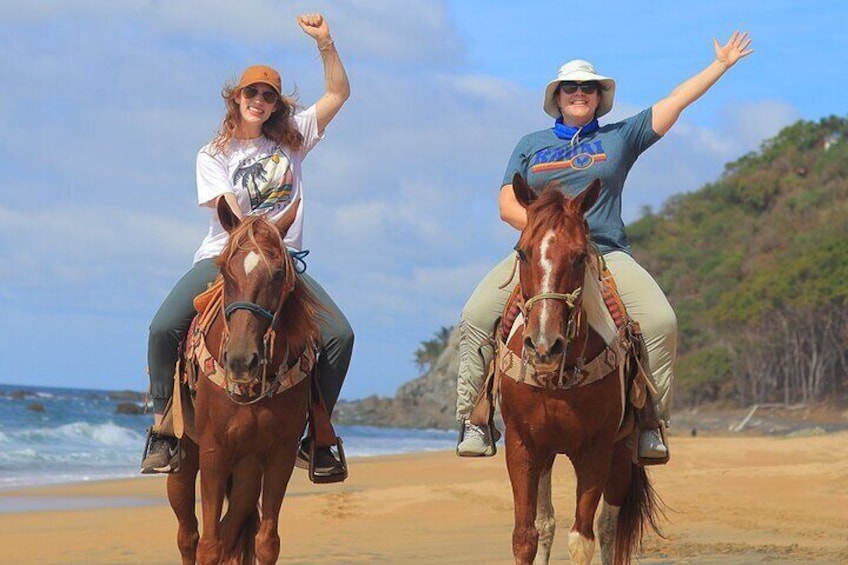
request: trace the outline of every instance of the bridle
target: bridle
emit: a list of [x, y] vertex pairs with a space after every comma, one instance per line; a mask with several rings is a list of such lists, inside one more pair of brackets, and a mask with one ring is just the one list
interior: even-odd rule
[[[297, 274], [305, 272], [306, 266], [304, 259], [308, 254], [308, 250], [297, 251], [286, 248], [280, 236], [279, 246], [284, 258], [285, 278], [280, 292], [277, 306], [273, 311], [253, 302], [247, 301], [234, 301], [228, 304], [225, 297], [222, 302], [223, 314], [223, 337], [220, 348], [219, 357], [222, 361], [225, 385], [224, 387], [231, 401], [239, 405], [250, 405], [274, 394], [272, 383], [268, 379], [268, 367], [272, 364], [277, 324], [281, 310], [287, 296], [293, 291], [296, 280]], [[231, 376], [227, 359], [227, 347], [230, 335], [228, 321], [232, 314], [240, 310], [246, 310], [267, 321], [268, 325], [262, 340], [262, 355], [258, 363], [261, 367], [261, 389], [258, 396], [248, 401], [238, 400], [232, 390], [232, 385], [247, 385], [257, 380], [256, 378], [236, 379]], [[287, 346], [284, 360], [288, 359], [289, 351]]]
[[[586, 350], [588, 344], [589, 332], [583, 327], [586, 323], [583, 314], [582, 301], [583, 287], [579, 286], [570, 293], [542, 292], [524, 300], [523, 305], [519, 303], [519, 307], [524, 319], [525, 327], [529, 318], [530, 311], [534, 305], [543, 300], [559, 300], [564, 302], [569, 310], [568, 318], [566, 324], [566, 331], [564, 347], [561, 357], [559, 371], [559, 387], [565, 387], [565, 361], [567, 357], [569, 346], [577, 336], [579, 330], [583, 329], [584, 339], [582, 352]], [[574, 369], [570, 372], [574, 374], [582, 373], [585, 362], [585, 358], [581, 356], [576, 361]], [[522, 345], [522, 377], [526, 369], [529, 359], [524, 347]]]
[[[225, 389], [231, 401], [240, 405], [250, 405], [272, 394], [272, 388], [267, 378], [268, 367], [271, 363], [273, 354], [276, 335], [276, 324], [283, 301], [282, 294], [278, 306], [274, 313], [254, 303], [245, 301], [236, 301], [224, 306], [224, 320], [223, 339], [221, 343], [221, 351], [219, 357], [222, 361], [225, 385]], [[261, 392], [257, 397], [249, 401], [240, 401], [232, 391], [232, 385], [246, 385], [254, 382], [257, 378], [238, 379], [231, 376], [227, 359], [227, 347], [230, 337], [230, 333], [227, 322], [232, 314], [238, 310], [247, 310], [269, 321], [268, 326], [263, 337], [262, 356], [258, 362], [262, 369], [261, 378]]]

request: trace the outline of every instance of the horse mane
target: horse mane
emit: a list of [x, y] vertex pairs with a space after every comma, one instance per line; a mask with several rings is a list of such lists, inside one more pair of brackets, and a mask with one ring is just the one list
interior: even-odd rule
[[[258, 251], [263, 261], [270, 267], [270, 262], [267, 253], [273, 250], [278, 251], [284, 249], [281, 233], [264, 215], [247, 216], [231, 233], [226, 246], [216, 261], [216, 265], [223, 271], [227, 270], [229, 275], [233, 275], [228, 270], [228, 265], [233, 255], [247, 243]], [[274, 256], [272, 260], [278, 258]]]
[[307, 344], [317, 344], [320, 339], [320, 335], [317, 320], [318, 315], [326, 313], [324, 309], [313, 293], [307, 287], [301, 277], [297, 275], [294, 289], [284, 301], [280, 311], [280, 319], [285, 321], [286, 331], [278, 332], [277, 337], [278, 342], [284, 344], [292, 352], [301, 350]]
[[527, 234], [531, 240], [535, 240], [540, 236], [539, 232], [568, 225], [573, 225], [583, 232], [589, 233], [585, 229], [583, 219], [573, 205], [573, 199], [568, 197], [560, 189], [547, 185], [541, 195], [527, 207], [528, 219], [532, 218], [532, 223], [528, 223]]
[[282, 260], [285, 265], [286, 277], [282, 292], [288, 292], [285, 287], [290, 286], [289, 280], [293, 282], [293, 287], [280, 306], [279, 320], [284, 321], [285, 330], [277, 333], [277, 342], [293, 352], [301, 352], [305, 344], [317, 343], [319, 336], [317, 315], [324, 310], [317, 298], [306, 286], [296, 271], [292, 258], [288, 253], [283, 242], [283, 237], [278, 228], [263, 215], [247, 216], [231, 233], [227, 245], [215, 262], [222, 271], [227, 270], [231, 258], [238, 250], [248, 246], [256, 250], [270, 271], [272, 261], [278, 262]]

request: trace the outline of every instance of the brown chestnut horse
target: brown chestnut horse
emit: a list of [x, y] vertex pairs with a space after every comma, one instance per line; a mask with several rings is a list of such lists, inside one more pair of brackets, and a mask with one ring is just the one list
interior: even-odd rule
[[[521, 379], [501, 374], [501, 409], [505, 427], [506, 460], [514, 498], [513, 552], [516, 564], [547, 564], [556, 526], [551, 498], [551, 472], [556, 454], [565, 454], [572, 462], [577, 478], [576, 518], [567, 539], [572, 562], [589, 565], [595, 549], [593, 523], [601, 495], [605, 499], [599, 522], [599, 533], [603, 564], [627, 564], [648, 526], [657, 531], [658, 503], [644, 468], [631, 463], [632, 449], [616, 436], [624, 417], [624, 384], [618, 367], [601, 369], [599, 376], [586, 385], [584, 365], [608, 349], [606, 341], [587, 323], [581, 293], [592, 252], [585, 215], [600, 195], [600, 183], [597, 179], [572, 200], [553, 187], [538, 197], [519, 174], [512, 180], [515, 195], [527, 213], [527, 223], [516, 246], [525, 326], [510, 337], [508, 347], [522, 360]], [[557, 386], [532, 386], [523, 380], [526, 370], [556, 382]]]
[[[168, 476], [168, 498], [178, 520], [178, 544], [183, 564], [213, 564], [276, 563], [280, 550], [278, 519], [286, 489], [294, 467], [298, 442], [306, 424], [310, 383], [307, 377], [280, 394], [263, 394], [250, 400], [203, 377], [197, 379], [194, 429], [187, 425], [182, 444], [185, 455], [178, 472]], [[259, 383], [266, 392], [265, 378], [277, 375], [278, 366], [293, 367], [307, 348], [314, 346], [320, 336], [315, 322], [318, 303], [298, 279], [293, 261], [282, 240], [295, 218], [298, 201], [274, 225], [260, 214], [239, 221], [221, 197], [216, 210], [222, 225], [230, 235], [228, 244], [218, 260], [224, 282], [223, 303], [204, 339], [209, 352], [221, 352], [222, 366], [228, 382], [249, 385]], [[195, 510], [195, 481], [199, 469], [203, 526], [200, 538]], [[228, 504], [226, 514], [221, 518], [225, 498]]]

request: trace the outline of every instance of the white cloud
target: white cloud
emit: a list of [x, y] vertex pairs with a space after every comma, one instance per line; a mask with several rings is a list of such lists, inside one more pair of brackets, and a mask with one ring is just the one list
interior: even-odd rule
[[450, 64], [458, 60], [457, 54], [463, 52], [463, 45], [455, 29], [448, 20], [444, 2], [428, 0], [406, 0], [401, 4], [388, 0], [311, 1], [243, 0], [236, 2], [209, 2], [205, 0], [183, 0], [176, 2], [157, 0], [125, 0], [116, 5], [114, 1], [96, 0], [81, 0], [70, 3], [62, 0], [49, 0], [36, 2], [16, 3], [15, 9], [4, 15], [0, 22], [29, 24], [74, 18], [82, 22], [98, 21], [102, 31], [111, 26], [142, 25], [151, 33], [162, 34], [255, 44], [269, 44], [302, 50], [314, 48], [296, 22], [296, 15], [303, 13], [323, 13], [327, 19], [332, 35], [346, 53], [396, 63], [424, 62]]
[[[504, 167], [516, 141], [527, 132], [548, 126], [539, 88], [527, 88], [516, 79], [528, 66], [503, 70], [499, 77], [472, 67], [470, 49], [453, 24], [443, 2], [374, 0], [281, 2], [270, 0], [222, 3], [141, 0], [16, 3], [0, 17], [0, 54], [6, 75], [16, 79], [0, 84], [0, 178], [5, 190], [0, 211], [0, 251], [4, 258], [0, 289], [4, 300], [48, 313], [60, 299], [122, 319], [140, 335], [163, 296], [187, 267], [206, 227], [208, 211], [196, 208], [193, 163], [197, 149], [212, 136], [221, 117], [220, 86], [249, 62], [264, 61], [280, 66], [288, 86], [297, 86], [304, 104], [312, 102], [324, 89], [320, 57], [293, 20], [298, 11], [325, 11], [352, 82], [352, 96], [305, 165], [307, 242], [310, 270], [347, 312], [361, 337], [357, 355], [381, 363], [382, 379], [399, 381], [413, 375], [397, 370], [408, 365], [416, 345], [441, 325], [453, 324], [475, 283], [510, 250], [517, 234], [498, 219], [496, 202]], [[717, 177], [726, 162], [753, 148], [798, 114], [788, 103], [768, 101], [727, 106], [717, 127], [706, 127], [683, 118], [670, 133], [638, 161], [625, 190], [625, 219], [633, 220], [644, 203], [657, 207], [671, 194], [695, 189]], [[142, 358], [144, 343], [139, 339], [113, 346], [123, 357]], [[623, 88], [610, 119], [622, 119], [642, 109], [622, 97]], [[101, 319], [90, 331], [108, 331], [109, 324]], [[20, 92], [27, 92], [27, 109], [20, 105]], [[385, 342], [396, 359], [378, 349]], [[375, 368], [359, 366], [360, 375]]]
[[472, 97], [477, 98], [489, 103], [512, 103], [524, 93], [516, 84], [495, 77], [477, 74], [469, 74], [467, 75], [446, 75], [442, 77], [444, 81], [452, 85], [454, 89]]
[[781, 100], [763, 100], [754, 102], [748, 102], [726, 106], [722, 111], [723, 126], [738, 142], [740, 154], [758, 149], [764, 140], [772, 138], [783, 128], [801, 119], [800, 111], [789, 103]]
[[202, 233], [202, 225], [170, 219], [159, 214], [141, 213], [129, 210], [66, 204], [61, 207], [55, 207], [21, 210], [0, 206], [0, 248], [4, 257], [5, 266], [0, 277], [5, 282], [22, 288], [57, 287], [72, 292], [80, 289], [89, 290], [108, 283], [113, 276], [123, 276], [128, 271], [142, 282], [150, 273], [147, 266], [156, 266], [156, 270], [168, 268], [172, 278], [174, 273], [188, 268], [193, 250]]

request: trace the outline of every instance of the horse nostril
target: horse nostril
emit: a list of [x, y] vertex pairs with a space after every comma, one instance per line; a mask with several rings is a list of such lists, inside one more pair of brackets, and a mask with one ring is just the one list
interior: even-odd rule
[[525, 351], [531, 352], [535, 352], [535, 346], [533, 342], [532, 337], [528, 335], [529, 336], [525, 336], [523, 343], [524, 343], [524, 347]]
[[227, 364], [230, 370], [237, 373], [249, 372], [255, 370], [259, 364], [259, 354], [254, 352], [249, 354], [241, 355], [230, 355]]
[[564, 339], [560, 336], [558, 336], [549, 350], [549, 354], [552, 356], [557, 356], [562, 354], [564, 350]]

